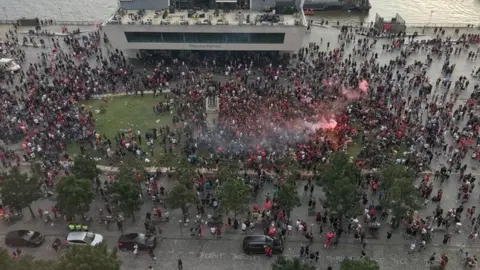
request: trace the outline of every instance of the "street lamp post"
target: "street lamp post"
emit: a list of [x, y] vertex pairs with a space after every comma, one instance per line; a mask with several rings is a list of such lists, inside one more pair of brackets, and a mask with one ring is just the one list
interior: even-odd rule
[[3, 7], [4, 14], [7, 21], [8, 21], [8, 15], [6, 9], [6, 7]]
[[183, 221], [182, 220], [178, 220], [179, 225], [181, 233], [182, 238], [183, 236], [183, 227], [182, 229], [183, 225]]
[[425, 32], [426, 27], [429, 27], [432, 19], [432, 16], [434, 12], [434, 10], [431, 10], [430, 13], [429, 19], [427, 25], [425, 25], [423, 29], [422, 34], [426, 33]]
[[58, 9], [60, 13], [60, 18], [63, 23], [64, 20], [63, 14], [61, 8], [58, 8]]

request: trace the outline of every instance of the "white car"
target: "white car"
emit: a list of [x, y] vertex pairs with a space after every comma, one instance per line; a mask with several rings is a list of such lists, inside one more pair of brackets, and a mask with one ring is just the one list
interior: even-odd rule
[[1, 58], [0, 61], [0, 66], [2, 66], [3, 67], [5, 71], [11, 72], [15, 72], [20, 70], [21, 69], [20, 65], [13, 61], [13, 59], [7, 58]]
[[67, 241], [69, 245], [87, 245], [94, 246], [98, 245], [103, 242], [103, 237], [102, 235], [90, 232], [70, 232], [67, 237]]

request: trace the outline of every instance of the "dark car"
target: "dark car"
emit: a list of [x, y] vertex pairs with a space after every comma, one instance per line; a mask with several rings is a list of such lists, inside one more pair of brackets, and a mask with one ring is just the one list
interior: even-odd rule
[[5, 240], [5, 244], [10, 247], [36, 247], [41, 246], [45, 239], [45, 236], [39, 232], [27, 230], [14, 230], [16, 231], [12, 231], [7, 234]]
[[121, 235], [118, 241], [118, 248], [121, 250], [134, 250], [134, 245], [137, 244], [139, 250], [146, 250], [153, 249], [155, 248], [157, 244], [157, 240], [155, 235], [148, 235], [140, 233], [132, 233], [128, 234], [125, 234]]
[[282, 240], [277, 238], [272, 238], [268, 236], [264, 235], [254, 235], [252, 236], [248, 236], [244, 238], [243, 243], [243, 249], [246, 254], [263, 254], [265, 251], [265, 246], [269, 246], [274, 254], [278, 254], [283, 252], [284, 248]]

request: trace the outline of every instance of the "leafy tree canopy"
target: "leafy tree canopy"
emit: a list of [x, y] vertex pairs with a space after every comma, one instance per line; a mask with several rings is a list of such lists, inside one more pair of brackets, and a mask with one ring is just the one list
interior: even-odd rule
[[222, 184], [218, 189], [218, 197], [220, 201], [220, 205], [223, 210], [227, 212], [233, 212], [235, 216], [248, 211], [248, 204], [251, 197], [251, 191], [249, 186], [240, 178], [232, 174], [232, 177], [228, 179], [224, 179]]
[[100, 171], [97, 167], [97, 164], [95, 160], [90, 157], [86, 156], [85, 157], [80, 155], [80, 156], [75, 157], [73, 164], [71, 168], [71, 172], [76, 176], [76, 178], [92, 180], [96, 177], [97, 177]]
[[57, 260], [37, 260], [33, 257], [27, 254], [23, 254], [17, 259], [13, 259], [12, 255], [5, 249], [0, 249], [0, 269], [25, 270], [68, 270], [72, 269], [79, 270], [119, 270], [121, 264], [116, 248], [110, 251], [107, 248], [106, 244], [102, 244], [94, 247], [88, 245], [84, 246], [76, 246], [69, 248], [65, 254]]
[[9, 255], [9, 251], [5, 249], [0, 249], [0, 269], [28, 270], [33, 270], [31, 269], [40, 270], [57, 270], [58, 269], [55, 261], [34, 260], [35, 258], [27, 254], [22, 254], [18, 259], [14, 260], [12, 252]]
[[277, 258], [277, 259], [272, 265], [272, 270], [314, 270], [317, 269], [313, 266], [297, 258], [290, 259], [283, 256], [281, 256]]
[[415, 172], [410, 168], [404, 165], [393, 162], [389, 162], [384, 165], [380, 170], [380, 189], [384, 190], [386, 191], [390, 189], [395, 182], [395, 179], [400, 178], [415, 179]]
[[283, 171], [286, 175], [285, 176], [287, 182], [295, 182], [299, 180], [302, 176], [301, 175], [300, 165], [296, 158], [291, 156], [287, 156], [284, 160], [285, 170]]
[[290, 216], [291, 211], [296, 207], [300, 206], [301, 204], [300, 199], [297, 188], [295, 184], [291, 182], [288, 182], [280, 186], [276, 195], [276, 198], [281, 208], [285, 210], [286, 211], [288, 216]]
[[81, 270], [119, 270], [121, 263], [119, 258], [118, 253], [116, 248], [111, 251], [108, 250], [106, 244], [102, 244], [94, 247], [88, 245], [82, 246], [75, 246], [69, 249], [65, 255], [61, 257], [58, 261], [58, 266], [56, 270], [66, 270], [70, 269]]
[[403, 165], [394, 163], [388, 163], [380, 171], [380, 190], [384, 193], [380, 200], [380, 204], [385, 208], [392, 210], [392, 214], [397, 218], [402, 219], [407, 217], [409, 213], [410, 213], [421, 208], [421, 204], [418, 192], [415, 186], [415, 176], [413, 171]]
[[41, 198], [40, 184], [38, 180], [35, 176], [29, 177], [27, 174], [21, 173], [18, 167], [14, 167], [7, 173], [3, 174], [1, 178], [4, 180], [0, 193], [4, 204], [9, 206], [19, 211], [27, 207], [29, 208], [33, 218], [34, 216], [33, 212], [30, 207], [31, 203]]
[[328, 163], [324, 165], [321, 169], [317, 183], [322, 186], [326, 194], [328, 207], [333, 211], [341, 215], [351, 216], [356, 214], [359, 208], [359, 193], [357, 189], [357, 182], [360, 175], [360, 169], [353, 163], [349, 159], [348, 155], [342, 152], [336, 152], [330, 156]]
[[127, 214], [130, 214], [135, 221], [134, 212], [140, 210], [144, 200], [140, 197], [141, 191], [142, 193], [140, 184], [136, 179], [135, 173], [131, 170], [125, 168], [120, 170], [117, 181], [112, 184], [112, 190], [115, 195], [116, 200], [115, 202], [121, 210]]
[[169, 193], [167, 198], [167, 202], [169, 206], [175, 209], [181, 208], [184, 216], [184, 221], [186, 220], [188, 208], [189, 204], [191, 204], [195, 202], [195, 194], [194, 194], [192, 189], [188, 189], [184, 184], [180, 183], [174, 187]]
[[91, 180], [83, 179], [76, 179], [74, 175], [69, 175], [59, 182], [56, 187], [58, 195], [57, 198], [57, 204], [62, 213], [70, 217], [83, 214], [89, 211], [90, 206], [94, 198], [94, 191], [93, 186]]
[[178, 182], [183, 183], [188, 189], [192, 189], [193, 188], [193, 184], [195, 179], [198, 174], [195, 169], [195, 166], [191, 163], [185, 158], [183, 157], [178, 160], [177, 165], [175, 168], [175, 177]]
[[376, 261], [372, 260], [369, 258], [363, 258], [355, 259], [351, 258], [347, 258], [342, 261], [342, 262], [340, 266], [340, 270], [378, 270], [380, 269], [379, 265]]

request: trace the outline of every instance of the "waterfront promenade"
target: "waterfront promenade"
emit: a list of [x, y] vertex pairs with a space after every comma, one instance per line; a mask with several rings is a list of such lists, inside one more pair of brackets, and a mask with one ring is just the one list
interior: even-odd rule
[[[225, 233], [222, 239], [218, 239], [214, 236], [207, 233], [201, 241], [190, 238], [188, 231], [189, 226], [183, 226], [178, 222], [181, 215], [179, 209], [171, 211], [171, 222], [162, 225], [164, 238], [155, 251], [158, 261], [158, 265], [165, 269], [175, 269], [177, 259], [181, 258], [186, 269], [208, 270], [217, 269], [225, 270], [232, 269], [264, 270], [272, 260], [264, 256], [247, 256], [242, 253], [241, 249], [243, 234], [231, 231]], [[432, 252], [445, 253], [449, 256], [452, 269], [460, 269], [459, 256], [456, 252], [458, 244], [465, 243], [466, 234], [456, 235], [448, 245], [441, 245], [442, 232], [434, 235], [434, 245], [428, 247], [426, 251], [418, 252], [410, 255], [406, 253], [409, 245], [408, 241], [404, 240], [400, 232], [396, 233], [387, 244], [385, 231], [383, 227], [378, 238], [368, 236], [366, 250], [367, 254], [379, 262], [381, 269], [427, 269], [426, 261]], [[45, 232], [47, 239], [45, 245], [40, 248], [22, 251], [43, 259], [57, 258], [58, 254], [53, 251], [49, 245], [56, 236], [66, 236], [65, 222], [59, 221], [52, 225], [46, 224], [40, 220], [32, 220], [27, 213], [24, 220], [10, 226], [0, 223], [0, 230], [29, 229]], [[312, 246], [312, 250], [319, 250], [321, 254], [320, 269], [325, 269], [327, 265], [331, 265], [337, 269], [340, 261], [346, 256], [360, 256], [360, 248], [358, 244], [354, 244], [352, 235], [346, 235], [339, 248], [323, 249], [323, 241], [317, 233], [319, 229], [316, 224], [313, 217], [308, 217], [307, 222], [311, 224], [317, 238]], [[339, 47], [338, 34], [338, 29], [332, 28], [314, 28], [303, 43], [315, 42], [319, 45], [321, 50], [326, 50], [328, 42], [333, 47]], [[124, 253], [120, 255], [123, 262], [122, 269], [147, 269], [152, 262], [146, 253], [141, 253], [137, 258], [130, 253]], [[92, 230], [103, 235], [108, 245], [112, 247], [116, 245], [120, 231], [96, 223], [91, 225]], [[458, 189], [456, 181], [450, 181], [444, 184], [445, 197], [441, 204], [446, 210], [456, 206], [455, 195]], [[300, 245], [306, 242], [299, 234], [295, 234], [288, 238], [284, 254], [288, 256], [298, 256]], [[456, 63], [455, 78], [461, 75], [468, 75], [475, 63], [465, 61], [465, 54], [458, 57], [452, 57], [452, 63]], [[378, 46], [373, 50], [379, 54], [379, 63], [385, 63], [397, 56], [397, 52], [387, 53], [381, 50], [381, 45], [388, 41], [380, 40]], [[36, 61], [38, 53], [47, 50], [40, 48], [26, 48], [27, 59], [26, 64]], [[435, 80], [440, 74], [442, 60], [435, 59], [434, 64], [428, 71], [428, 75]], [[138, 222], [127, 221], [125, 225], [125, 231], [132, 232], [144, 230], [140, 217]], [[50, 209], [54, 202], [48, 199], [43, 199], [33, 203], [32, 208]], [[268, 183], [257, 198], [257, 203], [261, 204], [267, 194], [274, 188]], [[306, 207], [302, 206], [294, 210], [294, 219], [308, 216]], [[168, 191], [175, 183], [172, 179], [162, 178], [161, 183]], [[153, 205], [147, 201], [139, 212], [144, 213], [152, 210]], [[466, 250], [478, 254], [480, 247], [476, 244], [470, 244]], [[430, 204], [419, 212], [427, 215], [432, 212], [434, 205]], [[104, 208], [100, 199], [93, 203], [91, 209]], [[424, 60], [425, 55], [419, 54], [411, 57], [408, 61], [419, 60]], [[47, 26], [51, 32], [61, 32], [61, 26]], [[316, 188], [314, 196], [319, 198], [323, 195], [320, 188]], [[443, 156], [434, 161], [434, 167], [444, 162]], [[83, 25], [78, 28], [93, 31], [96, 27]], [[0, 32], [3, 36], [10, 26], [0, 26]], [[477, 166], [478, 162], [472, 160], [468, 172]], [[465, 91], [459, 99], [464, 100], [468, 97], [469, 93]], [[454, 28], [449, 28], [445, 34], [453, 36]], [[477, 199], [479, 193], [477, 188], [472, 196]], [[433, 28], [429, 28], [427, 34], [433, 36]], [[30, 28], [20, 28], [18, 32], [25, 32]], [[102, 181], [107, 180], [106, 174], [101, 174]], [[349, 51], [354, 47], [350, 44], [345, 48]], [[303, 197], [302, 201], [305, 205], [309, 198]], [[461, 29], [461, 33], [471, 29]], [[0, 243], [4, 237], [0, 233]], [[304, 186], [299, 185], [300, 192]], [[77, 26], [69, 26], [76, 30]], [[322, 38], [324, 43], [319, 43]], [[96, 214], [93, 210], [92, 215]]]

